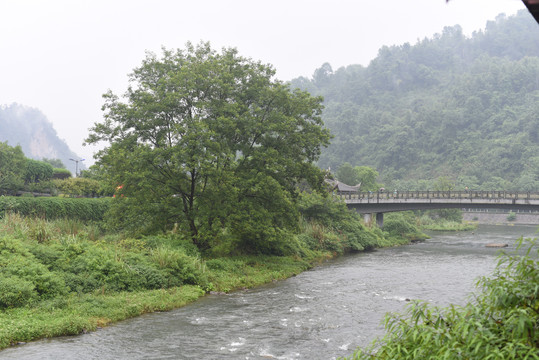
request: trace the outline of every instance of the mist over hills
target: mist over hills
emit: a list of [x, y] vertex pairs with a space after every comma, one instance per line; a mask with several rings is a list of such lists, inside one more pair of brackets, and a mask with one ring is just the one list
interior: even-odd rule
[[[77, 154], [70, 150], [67, 144], [59, 138], [52, 124], [40, 110], [30, 107], [14, 103], [15, 104], [0, 106], [0, 142], [7, 142], [11, 146], [20, 145], [26, 157], [38, 160], [45, 158], [52, 159], [60, 159], [66, 167], [75, 175], [75, 163], [69, 159], [80, 159]], [[79, 171], [84, 167], [79, 162]]]
[[527, 11], [523, 10], [513, 16], [500, 15], [493, 21], [488, 22], [484, 31], [475, 32], [469, 38], [464, 35], [460, 26], [445, 27], [441, 33], [414, 43], [381, 48], [377, 56], [367, 67], [352, 65], [334, 70], [326, 63], [316, 70], [310, 79], [303, 77], [292, 80], [290, 85], [324, 97], [325, 109], [322, 118], [334, 136], [331, 145], [323, 151], [319, 163], [320, 167], [336, 169], [346, 161], [354, 166], [369, 166], [378, 170], [384, 183], [404, 190], [426, 186], [421, 180], [446, 176], [460, 187], [504, 190], [539, 191], [539, 27]]

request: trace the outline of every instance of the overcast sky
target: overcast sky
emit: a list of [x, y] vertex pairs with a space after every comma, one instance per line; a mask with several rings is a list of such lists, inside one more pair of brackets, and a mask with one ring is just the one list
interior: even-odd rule
[[183, 48], [186, 42], [210, 41], [213, 48], [236, 47], [241, 55], [274, 65], [279, 79], [288, 80], [300, 76], [310, 77], [323, 63], [329, 62], [334, 69], [352, 64], [368, 65], [382, 45], [398, 45], [408, 42], [412, 44], [442, 31], [444, 26], [461, 25], [466, 35], [485, 28], [486, 22], [501, 13], [511, 15], [526, 7], [519, 0], [433, 0], [190, 0], [0, 0], [0, 106], [15, 102], [40, 109], [53, 124], [59, 136], [90, 166], [95, 148], [81, 146], [93, 123], [102, 119], [102, 94], [109, 89], [121, 95], [127, 87], [127, 75], [142, 62], [146, 50], [160, 52], [160, 47]]

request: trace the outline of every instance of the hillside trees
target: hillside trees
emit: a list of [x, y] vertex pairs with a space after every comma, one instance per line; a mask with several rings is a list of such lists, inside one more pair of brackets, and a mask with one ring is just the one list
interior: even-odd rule
[[431, 39], [423, 39], [414, 45], [406, 44], [381, 48], [377, 57], [366, 67], [354, 65], [334, 70], [327, 63], [314, 73], [311, 82], [303, 78], [291, 81], [292, 85], [323, 96], [325, 101], [324, 122], [334, 136], [331, 145], [323, 151], [318, 164], [323, 168], [337, 168], [345, 162], [368, 166], [379, 171], [386, 187], [417, 187], [412, 182], [446, 176], [456, 183], [462, 178], [475, 179], [465, 186], [475, 189], [504, 190], [539, 191], [538, 179], [531, 164], [539, 151], [539, 40], [539, 28], [524, 10], [511, 17], [499, 16], [495, 22], [489, 22], [485, 31], [475, 33], [469, 38], [465, 37], [460, 26], [445, 29]]
[[315, 188], [321, 185], [324, 173], [313, 164], [319, 157], [321, 148], [329, 143], [329, 132], [321, 127], [321, 99], [298, 90], [292, 92], [286, 85], [272, 79], [274, 72], [272, 67], [239, 56], [236, 49], [224, 49], [219, 53], [204, 42], [196, 46], [188, 43], [185, 50], [163, 50], [161, 58], [151, 53], [130, 76], [131, 84], [125, 95], [125, 102], [110, 92], [105, 95], [105, 120], [92, 128], [87, 142], [107, 141], [110, 145], [99, 153], [98, 166], [118, 188], [114, 220], [125, 228], [129, 226], [167, 229], [175, 225], [187, 231], [198, 248], [206, 249], [220, 241], [230, 247], [255, 252], [272, 252], [287, 231], [297, 227], [298, 217], [294, 206], [297, 182], [305, 180]]

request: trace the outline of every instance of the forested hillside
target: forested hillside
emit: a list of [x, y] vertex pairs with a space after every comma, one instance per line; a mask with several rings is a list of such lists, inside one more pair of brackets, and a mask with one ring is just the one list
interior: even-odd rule
[[79, 158], [76, 154], [70, 150], [67, 144], [59, 138], [51, 123], [42, 112], [36, 109], [18, 104], [12, 104], [8, 106], [0, 106], [0, 142], [7, 142], [11, 146], [20, 145], [26, 157], [38, 160], [45, 158], [52, 159], [60, 159], [64, 165], [74, 174], [75, 172], [75, 163], [69, 160], [71, 158]]
[[458, 188], [462, 188], [539, 191], [539, 27], [527, 11], [522, 11], [511, 17], [501, 15], [487, 24], [485, 29], [466, 38], [459, 25], [444, 28], [441, 34], [410, 44], [381, 48], [378, 55], [367, 67], [352, 65], [334, 71], [327, 62], [315, 71], [311, 79], [299, 78], [292, 81], [292, 86], [304, 89], [325, 98], [324, 122], [334, 136], [331, 146], [324, 151], [319, 162], [320, 167], [335, 170], [346, 161], [354, 166], [370, 166], [378, 170], [385, 185], [408, 189], [429, 186], [424, 180], [448, 177]]

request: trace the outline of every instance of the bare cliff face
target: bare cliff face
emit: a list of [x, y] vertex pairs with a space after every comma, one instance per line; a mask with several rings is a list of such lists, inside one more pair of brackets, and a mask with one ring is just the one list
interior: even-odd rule
[[29, 156], [33, 158], [48, 158], [50, 159], [59, 158], [59, 151], [55, 147], [53, 143], [51, 138], [47, 136], [43, 125], [35, 128], [33, 132], [30, 137], [29, 148], [30, 152]]
[[52, 159], [60, 159], [67, 168], [73, 173], [75, 172], [75, 167], [73, 162], [68, 159], [73, 158], [78, 158], [77, 154], [70, 150], [66, 143], [59, 138], [52, 124], [40, 110], [22, 105], [16, 104], [12, 104], [7, 106], [0, 106], [0, 142], [6, 142], [12, 146], [20, 145], [26, 157], [38, 160], [45, 158]]

